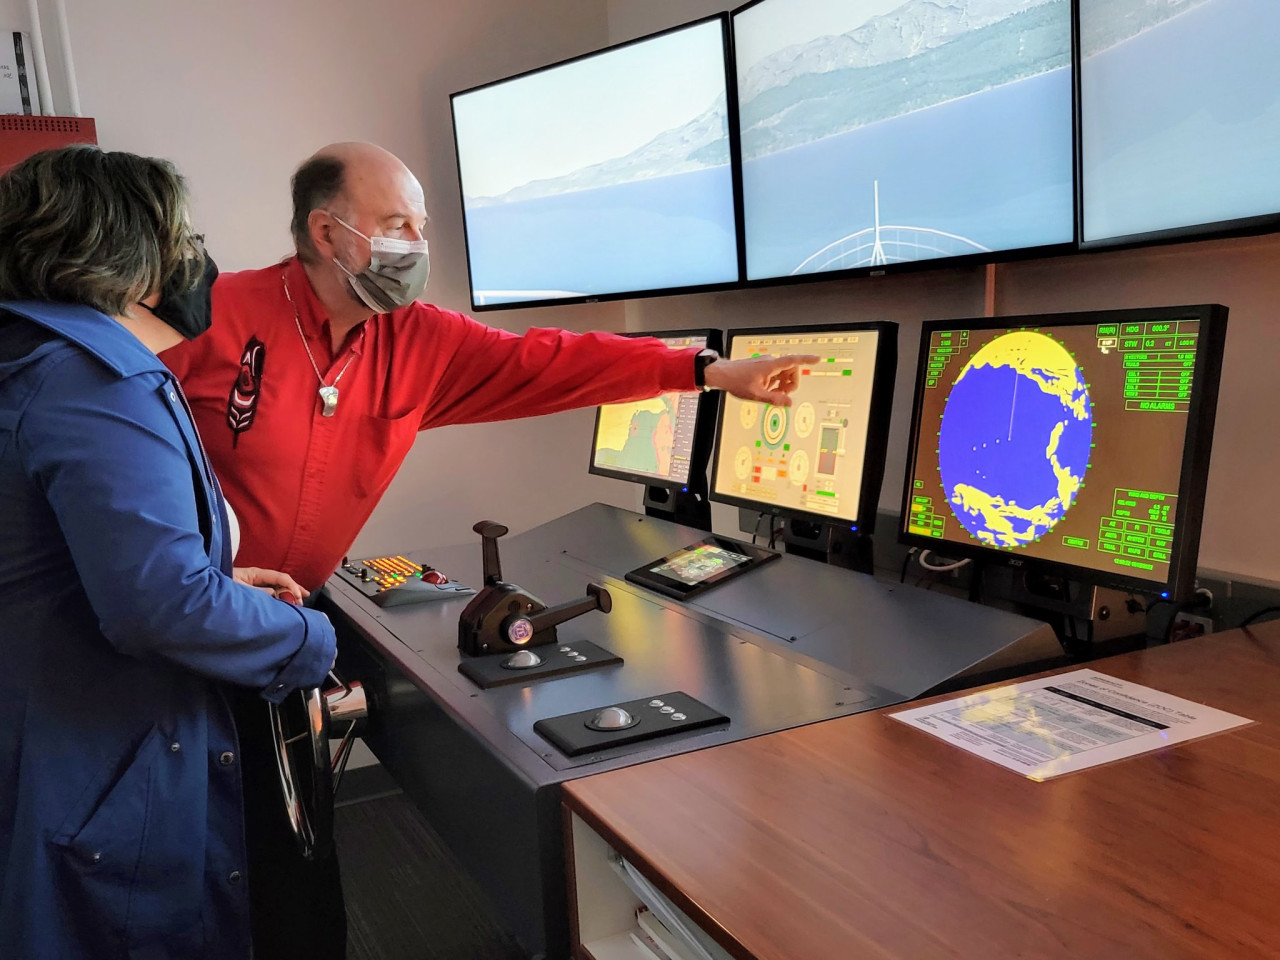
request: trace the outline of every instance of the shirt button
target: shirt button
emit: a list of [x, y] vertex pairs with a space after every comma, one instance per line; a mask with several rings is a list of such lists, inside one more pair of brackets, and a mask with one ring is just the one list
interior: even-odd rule
[[101, 861], [102, 855], [100, 851], [95, 851], [90, 858], [92, 863], [97, 863]]
[[285, 689], [285, 683], [278, 683], [273, 690], [278, 691]]
[[224, 766], [228, 766], [232, 764], [235, 758], [233, 752], [229, 751], [225, 751], [220, 754], [218, 759], [220, 764]]
[[240, 883], [242, 876], [240, 871], [236, 870], [231, 872], [228, 877], [228, 882], [233, 885]]
[[169, 749], [173, 752], [179, 752], [181, 748], [180, 743], [175, 741], [171, 743]]
[[171, 390], [169, 393], [169, 398], [173, 403], [177, 403], [177, 397], [176, 392]]

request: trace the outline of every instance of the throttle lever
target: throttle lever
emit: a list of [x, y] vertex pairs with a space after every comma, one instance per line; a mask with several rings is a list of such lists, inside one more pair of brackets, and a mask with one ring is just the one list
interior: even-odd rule
[[483, 582], [487, 586], [500, 582], [502, 578], [501, 567], [497, 540], [508, 533], [508, 527], [493, 521], [480, 521], [473, 526], [473, 531], [481, 535], [482, 541]]

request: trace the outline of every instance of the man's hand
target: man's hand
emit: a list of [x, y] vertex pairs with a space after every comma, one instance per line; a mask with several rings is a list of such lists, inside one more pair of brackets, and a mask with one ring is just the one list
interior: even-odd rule
[[819, 363], [820, 357], [808, 355], [793, 355], [778, 357], [765, 355], [741, 360], [718, 359], [708, 365], [704, 372], [704, 382], [708, 387], [724, 390], [743, 400], [757, 401], [783, 407], [790, 406], [792, 393], [799, 384], [800, 368]]
[[310, 593], [287, 574], [282, 572], [254, 567], [235, 567], [233, 571], [233, 579], [239, 583], [262, 590], [277, 598], [293, 604], [300, 604]]

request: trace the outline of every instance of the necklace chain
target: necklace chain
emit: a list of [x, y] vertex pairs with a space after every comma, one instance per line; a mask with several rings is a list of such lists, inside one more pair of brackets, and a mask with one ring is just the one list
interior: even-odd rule
[[295, 323], [308, 357], [320, 383], [319, 395], [322, 402], [322, 415], [326, 417], [332, 416], [336, 409], [339, 393], [336, 386], [357, 355], [353, 351], [331, 384], [326, 384], [312, 353], [301, 325], [299, 312], [289, 289], [286, 275], [282, 272], [282, 281], [285, 295], [293, 310]]

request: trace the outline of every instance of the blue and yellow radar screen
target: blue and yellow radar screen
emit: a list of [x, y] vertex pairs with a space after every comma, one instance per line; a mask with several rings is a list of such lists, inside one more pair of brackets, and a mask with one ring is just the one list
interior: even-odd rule
[[1202, 318], [1157, 311], [1148, 319], [1096, 323], [1075, 321], [1043, 326], [995, 327], [999, 321], [975, 321], [969, 328], [927, 324], [919, 374], [917, 415], [903, 529], [918, 544], [924, 537], [945, 555], [948, 543], [1012, 553], [1158, 584], [1168, 580], [1175, 549], [1189, 423], [1193, 416]]
[[938, 463], [945, 496], [955, 518], [978, 541], [996, 547], [1016, 547], [1040, 541], [1066, 516], [1078, 496], [1089, 467], [1092, 435], [1092, 406], [1083, 370], [1065, 346], [1043, 332], [1017, 331], [997, 336], [975, 353], [961, 369], [947, 396], [939, 432]]

